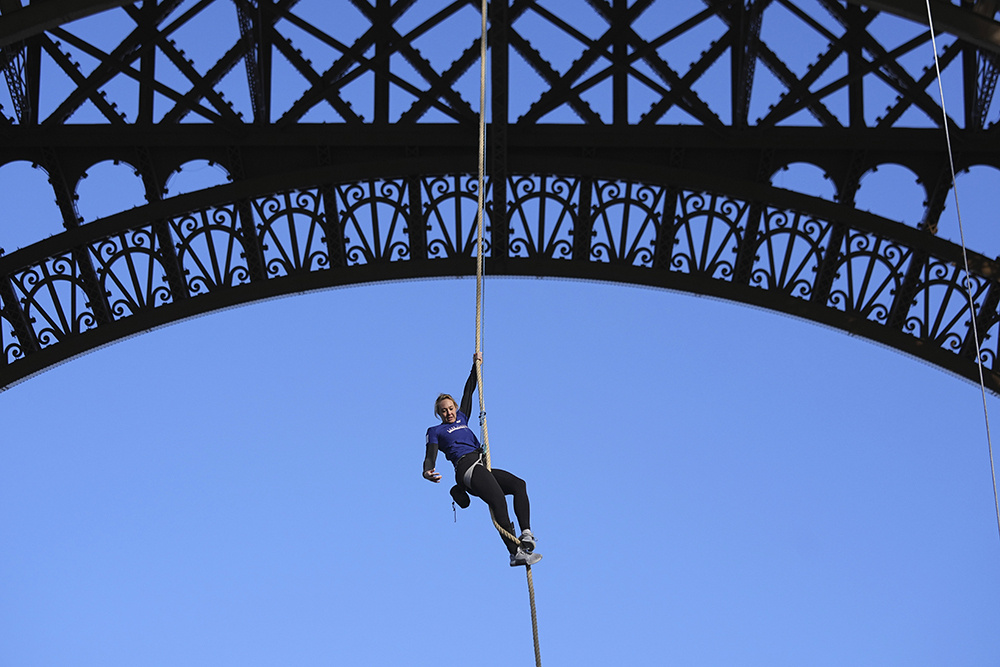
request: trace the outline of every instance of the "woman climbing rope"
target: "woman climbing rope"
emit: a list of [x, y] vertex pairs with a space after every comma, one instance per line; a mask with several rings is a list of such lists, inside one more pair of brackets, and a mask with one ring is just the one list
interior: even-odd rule
[[500, 534], [510, 554], [510, 566], [532, 565], [541, 560], [542, 555], [534, 552], [535, 539], [530, 529], [530, 508], [525, 482], [511, 473], [497, 468], [489, 469], [484, 464], [482, 447], [475, 433], [468, 427], [467, 415], [471, 408], [472, 398], [477, 382], [475, 362], [481, 357], [475, 355], [471, 374], [465, 386], [461, 405], [457, 406], [451, 395], [442, 393], [435, 402], [435, 413], [443, 423], [428, 428], [426, 438], [426, 454], [423, 466], [423, 478], [438, 484], [443, 477], [435, 469], [439, 448], [455, 466], [456, 484], [451, 490], [452, 498], [464, 509], [470, 504], [468, 493], [481, 498], [489, 507], [496, 522], [501, 526], [514, 528], [509, 518], [505, 495], [512, 495], [514, 511], [521, 530], [520, 545]]

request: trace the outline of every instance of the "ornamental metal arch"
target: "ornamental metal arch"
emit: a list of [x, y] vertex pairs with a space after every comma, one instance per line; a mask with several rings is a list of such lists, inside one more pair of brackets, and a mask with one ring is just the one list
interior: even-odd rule
[[[0, 257], [0, 388], [99, 346], [193, 315], [273, 296], [358, 283], [464, 275], [474, 272], [476, 120], [461, 79], [476, 59], [475, 37], [447, 22], [478, 7], [467, 0], [346, 0], [327, 12], [354, 10], [361, 25], [351, 42], [339, 41], [306, 0], [158, 0], [76, 3], [64, 19], [116, 11], [130, 27], [107, 48], [50, 12], [70, 6], [57, 0], [21, 8], [18, 2], [0, 3], [0, 45], [13, 115], [0, 114], [0, 165], [26, 159], [47, 171], [66, 230]], [[534, 0], [515, 0], [491, 6], [492, 89], [487, 224], [490, 273], [621, 282], [715, 296], [791, 314], [874, 340], [969, 379], [977, 379], [976, 357], [985, 362], [987, 387], [999, 392], [1000, 264], [971, 252], [973, 310], [969, 309], [960, 248], [936, 235], [950, 183], [938, 102], [925, 91], [934, 76], [913, 73], [902, 61], [930, 38], [917, 35], [890, 50], [870, 28], [880, 15], [913, 13], [913, 2], [846, 3], [833, 0], [710, 0], [670, 23], [642, 22], [657, 0], [586, 0], [603, 28], [580, 28], [571, 13]], [[950, 118], [959, 168], [1000, 164], [1000, 133], [987, 121], [997, 74], [992, 14], [936, 1], [946, 30], [942, 61], [961, 64], [964, 106], [961, 118]], [[923, 219], [916, 227], [858, 210], [853, 203], [863, 173], [890, 162], [916, 173], [926, 193]], [[147, 204], [83, 225], [74, 201], [75, 186], [91, 166], [107, 159], [132, 165], [144, 186]], [[802, 23], [826, 44], [817, 61], [798, 73], [778, 56], [762, 27], [778, 9]], [[231, 17], [232, 44], [206, 66], [187, 58], [173, 38], [220, 7]], [[221, 164], [232, 182], [168, 198], [160, 178], [194, 159]], [[837, 188], [834, 202], [773, 186], [774, 171], [795, 161], [818, 165]], [[555, 66], [524, 37], [530, 19], [578, 42], [579, 59]], [[707, 26], [718, 34], [682, 75], [663, 49]], [[431, 33], [452, 38], [457, 60], [443, 68], [416, 48]], [[728, 67], [723, 106], [697, 89], [698, 80], [722, 62]], [[775, 103], [765, 110], [753, 95], [758, 62], [781, 84]], [[274, 55], [307, 81], [301, 95], [280, 99]], [[512, 114], [512, 94], [519, 94], [511, 55], [535, 72], [537, 88]], [[899, 97], [872, 120], [864, 86], [875, 79]], [[304, 35], [333, 54], [322, 72], [295, 46]], [[108, 97], [113, 81], [132, 82], [121, 109]], [[245, 115], [225, 97], [238, 71]], [[319, 108], [337, 116], [328, 123], [303, 120]], [[53, 67], [72, 82], [48, 86]], [[367, 78], [371, 87], [353, 94], [349, 84]], [[907, 127], [913, 113], [923, 114], [924, 127]], [[973, 320], [983, 338], [978, 350], [970, 332]], [[672, 111], [683, 111], [686, 123], [670, 120]], [[420, 14], [403, 28], [407, 11]]]

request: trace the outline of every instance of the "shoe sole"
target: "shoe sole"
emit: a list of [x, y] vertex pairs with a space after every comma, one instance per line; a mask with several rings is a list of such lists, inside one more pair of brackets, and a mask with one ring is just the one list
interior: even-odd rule
[[513, 567], [525, 566], [532, 565], [536, 564], [542, 560], [542, 554], [536, 554], [537, 558], [532, 560], [532, 562], [511, 563], [510, 566]]

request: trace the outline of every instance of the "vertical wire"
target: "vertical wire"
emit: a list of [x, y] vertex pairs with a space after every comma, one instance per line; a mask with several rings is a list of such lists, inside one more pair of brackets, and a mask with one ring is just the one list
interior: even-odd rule
[[972, 292], [972, 281], [965, 241], [957, 188], [955, 167], [941, 74], [930, 0], [926, 0], [928, 23], [933, 51], [936, 74], [942, 111], [944, 129], [948, 153], [951, 182], [959, 228], [965, 276], [965, 285], [969, 302], [970, 314], [983, 406], [997, 520], [998, 534], [1000, 536], [1000, 498], [998, 492], [985, 385], [976, 310]]

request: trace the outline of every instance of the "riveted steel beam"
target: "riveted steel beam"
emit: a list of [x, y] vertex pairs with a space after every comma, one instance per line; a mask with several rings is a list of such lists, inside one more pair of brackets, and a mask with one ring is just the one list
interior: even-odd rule
[[72, 21], [118, 7], [134, 4], [136, 0], [49, 0], [45, 2], [37, 2], [10, 12], [6, 6], [0, 19], [0, 46], [5, 46], [17, 42]]
[[[970, 10], [958, 7], [942, 0], [930, 0], [931, 7], [935, 28], [953, 35], [969, 43], [990, 51], [1000, 53], [1000, 23]], [[846, 0], [852, 4], [861, 5], [897, 15], [927, 26], [927, 7], [926, 0]]]

